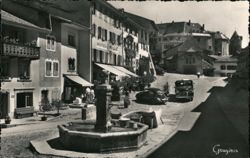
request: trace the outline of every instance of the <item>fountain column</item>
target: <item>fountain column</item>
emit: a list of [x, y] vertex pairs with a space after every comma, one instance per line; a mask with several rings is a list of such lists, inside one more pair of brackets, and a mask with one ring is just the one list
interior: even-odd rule
[[96, 119], [95, 130], [101, 132], [108, 132], [110, 124], [111, 124], [111, 120], [110, 111], [111, 105], [110, 107], [112, 91], [111, 85], [107, 84], [103, 84], [98, 86], [97, 86], [95, 90], [95, 95], [97, 100], [95, 104], [96, 104]]

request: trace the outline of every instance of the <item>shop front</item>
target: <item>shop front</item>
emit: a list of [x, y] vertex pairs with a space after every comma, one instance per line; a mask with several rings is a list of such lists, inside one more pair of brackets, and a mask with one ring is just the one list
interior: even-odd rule
[[78, 75], [64, 75], [65, 80], [64, 81], [64, 86], [63, 99], [65, 103], [72, 103], [76, 98], [77, 97], [81, 97], [81, 95], [85, 93], [85, 89], [88, 87], [92, 87], [93, 85], [93, 84], [88, 82]]

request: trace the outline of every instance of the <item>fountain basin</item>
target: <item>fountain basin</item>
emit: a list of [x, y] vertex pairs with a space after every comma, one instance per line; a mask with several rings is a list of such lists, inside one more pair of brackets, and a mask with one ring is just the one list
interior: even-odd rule
[[118, 150], [125, 149], [132, 149], [141, 147], [145, 143], [146, 139], [148, 126], [144, 124], [128, 120], [126, 124], [122, 123], [121, 126], [121, 121], [117, 120], [111, 120], [112, 126], [110, 131], [105, 133], [95, 131], [95, 122], [83, 121], [76, 122], [72, 122], [62, 125], [58, 125], [59, 133], [59, 139], [63, 146], [68, 150], [78, 151], [83, 152], [101, 152]]

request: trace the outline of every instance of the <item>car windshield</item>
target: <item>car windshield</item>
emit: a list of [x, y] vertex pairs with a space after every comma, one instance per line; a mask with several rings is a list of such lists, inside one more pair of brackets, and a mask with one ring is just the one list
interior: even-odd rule
[[175, 86], [179, 87], [184, 86], [193, 86], [193, 84], [192, 80], [180, 80], [182, 81], [177, 81], [175, 82]]

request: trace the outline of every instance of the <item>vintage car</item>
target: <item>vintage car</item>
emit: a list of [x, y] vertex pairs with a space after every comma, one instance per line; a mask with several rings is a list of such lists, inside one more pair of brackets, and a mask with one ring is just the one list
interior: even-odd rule
[[193, 100], [194, 93], [193, 82], [192, 80], [187, 79], [183, 79], [181, 80], [177, 80], [175, 83], [175, 98], [178, 99], [185, 99], [191, 101]]
[[167, 96], [165, 95], [163, 91], [157, 88], [148, 88], [144, 90], [145, 91], [140, 92], [136, 95], [136, 99], [138, 102], [150, 104], [165, 104], [168, 100]]

